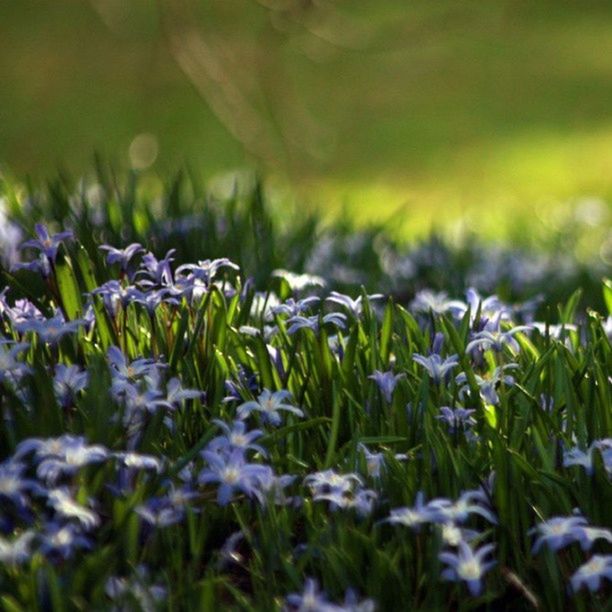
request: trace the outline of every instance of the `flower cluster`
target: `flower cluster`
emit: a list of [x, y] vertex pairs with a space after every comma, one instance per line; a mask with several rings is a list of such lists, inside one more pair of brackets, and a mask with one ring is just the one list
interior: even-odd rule
[[300, 593], [292, 593], [286, 596], [285, 601], [286, 606], [284, 609], [288, 611], [313, 612], [374, 612], [375, 608], [374, 600], [368, 599], [359, 600], [355, 591], [351, 589], [347, 590], [343, 604], [334, 604], [329, 601], [326, 595], [319, 587], [317, 581], [311, 578], [307, 578], [304, 583], [303, 591]]
[[331, 510], [346, 509], [354, 509], [359, 515], [364, 516], [372, 512], [374, 502], [378, 496], [376, 492], [370, 489], [364, 488], [364, 483], [361, 477], [356, 473], [339, 474], [331, 469], [308, 474], [303, 483], [309, 487], [314, 501], [327, 501]]
[[[554, 601], [591, 598], [583, 606], [599, 610], [605, 599], [604, 585], [612, 578], [612, 533], [605, 522], [605, 486], [612, 475], [612, 455], [604, 364], [609, 356], [607, 320], [591, 311], [582, 319], [563, 308], [560, 324], [538, 321], [538, 297], [514, 306], [474, 285], [460, 299], [419, 282], [392, 301], [350, 285], [364, 280], [352, 256], [373, 247], [386, 268], [410, 277], [425, 268], [443, 269], [449, 255], [441, 248], [424, 248], [403, 259], [366, 233], [319, 241], [310, 254], [295, 255], [314, 275], [277, 270], [267, 292], [264, 275], [242, 279], [239, 266], [228, 258], [183, 260], [193, 245], [167, 242], [168, 236], [196, 237], [185, 218], [157, 226], [151, 221], [151, 245], [166, 255], [153, 254], [138, 231], [127, 233], [134, 242], [122, 249], [103, 222], [82, 246], [83, 228], [53, 234], [41, 224], [22, 248], [34, 251], [35, 261], [20, 263], [0, 298], [0, 580], [9, 606], [79, 605], [89, 587], [94, 608], [156, 609], [165, 605], [215, 606], [370, 612], [374, 609], [460, 607], [468, 594], [467, 607], [504, 605], [515, 599]], [[320, 270], [327, 248], [347, 255]], [[234, 221], [223, 216], [213, 230], [221, 236]], [[214, 232], [199, 216], [198, 233]], [[510, 601], [503, 580], [518, 588]], [[245, 264], [239, 244], [232, 255]], [[568, 500], [580, 507], [569, 517]], [[560, 583], [564, 592], [547, 596]], [[210, 246], [207, 256], [225, 252]], [[43, 277], [28, 285], [32, 272]], [[99, 236], [110, 244], [94, 245]]]
[[531, 532], [537, 535], [532, 551], [536, 554], [544, 544], [555, 552], [573, 543], [579, 543], [584, 551], [590, 550], [596, 541], [600, 539], [612, 544], [612, 532], [607, 529], [589, 526], [585, 517], [579, 516], [553, 517], [537, 525]]

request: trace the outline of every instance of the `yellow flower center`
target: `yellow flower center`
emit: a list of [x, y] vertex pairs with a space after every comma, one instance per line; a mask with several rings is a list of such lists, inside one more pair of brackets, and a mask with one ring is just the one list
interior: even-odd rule
[[481, 574], [481, 570], [480, 565], [476, 559], [472, 559], [463, 562], [459, 565], [458, 572], [461, 577], [466, 580], [476, 580], [480, 578]]
[[19, 491], [18, 480], [11, 476], [0, 479], [0, 493], [9, 495], [18, 491]]
[[239, 480], [240, 472], [235, 468], [228, 467], [223, 470], [223, 480], [228, 484], [235, 484]]
[[247, 442], [247, 437], [242, 434], [232, 434], [230, 438], [230, 440], [231, 444], [237, 447], [241, 447], [246, 446]]
[[583, 570], [585, 573], [592, 574], [596, 574], [602, 571], [605, 565], [603, 560], [594, 556], [589, 562], [584, 565]]

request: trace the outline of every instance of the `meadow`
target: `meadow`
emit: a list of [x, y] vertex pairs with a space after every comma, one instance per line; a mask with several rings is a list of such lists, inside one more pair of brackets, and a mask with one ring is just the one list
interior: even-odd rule
[[323, 221], [317, 213], [272, 203], [259, 181], [235, 182], [225, 195], [211, 194], [185, 173], [156, 191], [137, 173], [118, 175], [100, 162], [93, 179], [76, 183], [60, 177], [43, 188], [4, 177], [0, 183], [0, 491], [0, 605], [7, 610], [354, 610], [612, 610], [609, 585], [612, 580], [612, 417], [610, 392], [612, 289], [602, 258], [576, 260], [570, 247], [582, 239], [573, 222], [549, 239], [548, 249], [501, 246], [470, 237], [457, 243], [435, 236], [406, 244], [385, 224], [356, 225], [347, 217]]

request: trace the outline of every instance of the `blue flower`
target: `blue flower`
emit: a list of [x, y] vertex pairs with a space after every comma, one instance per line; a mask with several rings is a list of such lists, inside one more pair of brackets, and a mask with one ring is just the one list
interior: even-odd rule
[[444, 334], [440, 332], [436, 332], [431, 343], [431, 347], [430, 354], [437, 354], [441, 355], [445, 340]]
[[341, 329], [346, 329], [346, 315], [339, 313], [330, 313], [321, 317], [317, 315], [306, 317], [299, 315], [287, 319], [287, 323], [289, 324], [287, 331], [290, 335], [295, 333], [301, 329], [309, 329], [317, 333], [318, 333], [321, 324], [328, 324], [333, 325]]
[[326, 285], [326, 281], [320, 276], [306, 273], [302, 274], [297, 274], [293, 272], [282, 269], [277, 269], [272, 272], [272, 276], [284, 279], [289, 285], [292, 291], [301, 291], [308, 287], [323, 287]]
[[455, 317], [459, 318], [466, 312], [467, 306], [464, 302], [457, 300], [449, 300], [447, 293], [443, 292], [436, 293], [429, 290], [422, 290], [417, 293], [410, 305], [411, 310], [416, 313], [428, 314], [432, 312], [436, 314], [441, 314], [449, 312]]
[[195, 278], [209, 286], [212, 281], [216, 276], [218, 271], [223, 268], [239, 271], [240, 267], [226, 258], [221, 258], [212, 260], [208, 259], [203, 261], [200, 261], [196, 264], [186, 264], [179, 266], [176, 270], [176, 274], [180, 275], [187, 272]]
[[118, 280], [111, 280], [104, 283], [97, 288], [91, 291], [91, 295], [97, 295], [101, 296], [104, 304], [108, 312], [111, 316], [116, 316], [118, 311], [119, 305], [126, 307], [129, 302], [129, 291], [130, 287], [124, 287]]
[[579, 530], [577, 537], [577, 541], [580, 543], [582, 550], [586, 551], [591, 549], [596, 540], [605, 540], [608, 544], [612, 544], [612, 533], [610, 530], [603, 528], [586, 526]]
[[127, 383], [118, 389], [118, 393], [122, 398], [126, 408], [126, 412], [124, 420], [125, 423], [131, 422], [132, 418], [148, 413], [152, 414], [163, 408], [169, 410], [173, 410], [173, 405], [163, 395], [161, 391], [157, 388], [148, 379], [148, 384], [139, 386], [134, 385]]
[[299, 506], [302, 501], [302, 497], [288, 497], [286, 494], [284, 489], [289, 486], [295, 481], [296, 475], [286, 474], [280, 475], [273, 475], [267, 480], [262, 483], [262, 490], [271, 502], [277, 505], [283, 506], [290, 505]]
[[[129, 442], [128, 447], [132, 450], [137, 443], [142, 432], [149, 421], [150, 415], [154, 414], [161, 410], [174, 411], [174, 406], [163, 395], [162, 391], [158, 387], [158, 375], [155, 369], [152, 377], [147, 377], [143, 383], [139, 385], [132, 384], [125, 382], [119, 386], [115, 383], [112, 388], [113, 393], [115, 398], [122, 403], [124, 409], [122, 417], [122, 423], [126, 430]], [[169, 428], [173, 428], [172, 418], [168, 417], [163, 421]]]
[[56, 514], [65, 519], [76, 519], [84, 529], [90, 530], [96, 527], [100, 524], [100, 518], [95, 512], [77, 503], [70, 495], [66, 488], [57, 488], [49, 491], [47, 503], [55, 510]]
[[127, 289], [126, 298], [130, 303], [137, 303], [142, 304], [150, 315], [154, 314], [156, 309], [163, 303], [176, 305], [179, 303], [177, 299], [171, 296], [171, 291], [167, 288], [156, 289], [151, 289], [145, 292], [139, 290], [133, 287]]
[[496, 295], [493, 295], [483, 298], [475, 288], [471, 287], [466, 290], [466, 300], [470, 310], [470, 323], [474, 325], [476, 314], [480, 308], [480, 320], [485, 323], [501, 314], [502, 318], [506, 318], [509, 311], [509, 307], [502, 303]]
[[342, 509], [354, 509], [362, 516], [369, 514], [372, 510], [374, 501], [378, 496], [374, 491], [362, 488], [363, 482], [357, 474], [338, 474], [332, 470], [309, 474], [304, 480], [304, 484], [310, 486], [314, 501], [329, 501], [331, 510]]
[[7, 509], [7, 501], [13, 504], [13, 505], [20, 514], [24, 514], [29, 505], [29, 497], [30, 493], [42, 494], [43, 490], [36, 481], [29, 479], [24, 476], [26, 469], [26, 465], [14, 458], [12, 458], [0, 464], [0, 500], [2, 503], [2, 511]]
[[539, 524], [534, 528], [530, 530], [530, 533], [537, 533], [538, 537], [534, 543], [532, 550], [534, 554], [538, 552], [544, 543], [553, 551], [557, 551], [567, 546], [584, 538], [583, 529], [587, 524], [586, 518], [579, 516], [571, 516], [569, 517], [553, 517]]
[[146, 522], [151, 525], [159, 527], [166, 527], [182, 521], [185, 515], [185, 511], [192, 501], [200, 495], [187, 486], [177, 488], [170, 484], [168, 493], [166, 495], [149, 499], [146, 503], [138, 506], [135, 511]]
[[538, 331], [539, 334], [544, 337], [548, 336], [557, 340], [566, 340], [570, 336], [570, 332], [577, 332], [578, 328], [576, 325], [567, 323], [559, 324], [554, 324], [539, 322], [530, 323], [532, 328]]
[[436, 516], [434, 512], [429, 507], [429, 505], [424, 503], [424, 493], [420, 490], [416, 496], [414, 507], [403, 507], [392, 509], [389, 517], [383, 522], [388, 522], [394, 524], [398, 524], [410, 527], [416, 531], [419, 531], [422, 525], [433, 522]]
[[19, 380], [22, 375], [30, 372], [29, 366], [17, 360], [17, 356], [25, 350], [29, 348], [29, 344], [25, 343], [13, 343], [12, 341], [0, 340], [0, 383], [6, 379], [10, 379], [14, 381]]
[[135, 452], [117, 452], [112, 455], [116, 458], [119, 459], [123, 466], [124, 467], [132, 469], [145, 470], [151, 470], [160, 473], [162, 470], [162, 461], [156, 457], [149, 455], [140, 454]]
[[328, 346], [331, 352], [341, 361], [344, 359], [345, 347], [345, 341], [339, 334], [336, 334], [328, 336]]
[[18, 250], [19, 244], [22, 240], [22, 231], [17, 225], [10, 220], [6, 208], [6, 200], [0, 200], [0, 260], [5, 266], [10, 266], [19, 260], [19, 255]]
[[359, 600], [356, 592], [352, 589], [347, 589], [345, 596], [344, 603], [340, 605], [333, 604], [329, 602], [324, 592], [319, 589], [317, 581], [311, 578], [307, 578], [305, 582], [302, 593], [292, 593], [285, 598], [285, 604], [284, 611], [293, 610], [297, 612], [374, 612], [375, 608], [375, 604], [373, 600], [369, 599]]
[[105, 593], [112, 601], [123, 605], [113, 606], [112, 610], [130, 610], [134, 609], [134, 599], [138, 606], [138, 609], [144, 612], [150, 612], [160, 608], [160, 603], [167, 597], [167, 589], [159, 585], [150, 584], [148, 569], [143, 565], [138, 565], [135, 569], [133, 577], [125, 578], [114, 576], [108, 579], [105, 586]]
[[251, 304], [250, 316], [255, 319], [269, 322], [273, 320], [275, 311], [279, 306], [280, 302], [275, 292], [268, 292], [256, 291]]
[[384, 465], [384, 454], [380, 452], [376, 453], [370, 452], [368, 448], [360, 442], [359, 444], [359, 449], [363, 452], [366, 462], [366, 467], [368, 475], [374, 478], [380, 478], [382, 469]]
[[287, 391], [282, 390], [274, 392], [264, 389], [262, 393], [258, 396], [257, 401], [249, 401], [239, 406], [237, 410], [238, 417], [242, 420], [254, 411], [261, 413], [264, 422], [276, 426], [280, 425], [281, 421], [281, 417], [278, 413], [279, 410], [290, 412], [300, 417], [304, 416], [303, 411], [285, 402], [292, 395]]
[[13, 270], [18, 270], [23, 269], [40, 274], [46, 280], [51, 274], [52, 269], [48, 259], [45, 255], [41, 253], [38, 258], [30, 262], [18, 262], [13, 265]]
[[362, 486], [363, 482], [360, 476], [354, 473], [340, 474], [331, 469], [317, 472], [307, 475], [304, 479], [304, 484], [309, 486], [313, 495], [317, 495], [329, 493], [344, 493], [352, 490], [356, 486]]
[[476, 420], [471, 416], [476, 412], [475, 409], [467, 409], [460, 407], [453, 408], [444, 406], [439, 409], [440, 414], [436, 418], [446, 423], [449, 429], [449, 433], [453, 434], [458, 431], [468, 431], [476, 424]]
[[140, 472], [145, 471], [144, 479], [148, 479], [146, 472], [154, 472], [157, 474], [161, 473], [163, 469], [163, 461], [157, 457], [127, 451], [129, 452], [115, 452], [112, 456], [118, 460], [117, 471], [117, 484], [109, 484], [107, 487], [117, 495], [126, 495], [134, 491], [135, 485]]
[[454, 368], [458, 366], [458, 355], [452, 355], [443, 360], [441, 356], [435, 353], [428, 357], [415, 353], [412, 358], [418, 364], [425, 368], [431, 378], [433, 379], [434, 383], [438, 384], [444, 380]]
[[[466, 522], [470, 515], [476, 514], [493, 524], [497, 524], [497, 519], [493, 513], [487, 506], [488, 500], [485, 494], [479, 490], [470, 490], [462, 493], [460, 497], [453, 502], [444, 498], [438, 498], [429, 502], [428, 507], [432, 513], [434, 521], [443, 523], [447, 522], [462, 523]], [[474, 502], [479, 501], [481, 505]]]
[[439, 526], [440, 532], [443, 542], [449, 546], [458, 547], [461, 541], [469, 543], [480, 536], [479, 532], [461, 527], [452, 522], [446, 522], [448, 523], [443, 523]]
[[338, 509], [355, 509], [360, 516], [366, 516], [372, 512], [374, 502], [378, 496], [375, 491], [368, 489], [357, 489], [353, 491], [330, 491], [313, 495], [313, 501], [328, 501], [330, 504], [330, 508], [333, 512]]
[[193, 389], [186, 389], [182, 388], [180, 378], [174, 377], [168, 381], [167, 385], [166, 398], [168, 402], [174, 406], [180, 405], [184, 400], [193, 399], [198, 399], [202, 400], [205, 395], [204, 392]]
[[470, 353], [476, 349], [482, 350], [486, 350], [490, 349], [496, 352], [502, 352], [505, 346], [509, 347], [514, 354], [520, 352], [520, 347], [513, 335], [524, 331], [531, 330], [531, 326], [523, 325], [516, 326], [506, 331], [502, 331], [501, 326], [501, 314], [499, 314], [489, 328], [475, 334], [470, 342], [466, 345], [466, 353]]
[[592, 592], [598, 591], [603, 581], [607, 580], [612, 581], [612, 555], [593, 555], [589, 561], [580, 566], [576, 572], [570, 577], [571, 586], [574, 591], [579, 591], [584, 585]]
[[50, 235], [47, 228], [41, 224], [35, 224], [35, 232], [38, 238], [25, 241], [20, 248], [33, 248], [38, 250], [47, 257], [50, 262], [54, 264], [59, 247], [64, 241], [73, 239], [74, 235], [72, 231], [64, 231], [54, 235]]
[[154, 372], [163, 366], [163, 364], [158, 363], [151, 359], [139, 358], [129, 363], [124, 355], [119, 348], [112, 346], [107, 350], [107, 355], [111, 368], [111, 372], [113, 380], [113, 386], [120, 388], [127, 383], [131, 383], [148, 376], [155, 376]]
[[267, 451], [259, 445], [252, 442], [263, 435], [263, 431], [258, 429], [247, 432], [245, 421], [238, 420], [234, 421], [231, 428], [224, 422], [214, 418], [212, 422], [222, 429], [225, 435], [216, 437], [207, 444], [207, 450], [219, 453], [224, 452], [230, 453], [235, 449], [240, 449], [243, 451], [252, 450], [259, 453], [263, 456], [267, 456]]
[[[515, 385], [515, 381], [513, 377], [504, 373], [507, 370], [519, 368], [518, 364], [510, 363], [496, 368], [488, 379], [475, 374], [475, 379], [479, 389], [479, 394], [484, 403], [498, 405], [500, 400], [496, 389], [497, 385], [501, 382], [507, 386]], [[461, 386], [459, 390], [459, 397], [463, 400], [469, 393], [471, 389], [467, 381], [467, 375], [463, 372], [456, 376], [455, 380], [457, 384]]]
[[290, 593], [285, 599], [286, 604], [298, 612], [339, 612], [339, 608], [328, 601], [326, 596], [319, 588], [316, 580], [310, 578], [306, 579], [302, 593]]
[[32, 319], [40, 319], [44, 318], [42, 314], [33, 303], [26, 299], [17, 299], [12, 307], [9, 304], [6, 298], [6, 293], [8, 289], [7, 286], [4, 290], [0, 291], [0, 314], [4, 315], [13, 325], [19, 322]]
[[251, 318], [268, 322], [272, 321], [274, 318], [274, 312], [280, 303], [279, 299], [274, 292], [255, 292], [251, 303], [250, 314]]
[[544, 393], [540, 393], [539, 403], [540, 407], [547, 413], [552, 414], [554, 410], [555, 404], [554, 397]]
[[233, 533], [228, 537], [219, 551], [218, 568], [222, 570], [229, 564], [242, 564], [243, 560], [243, 555], [238, 550], [238, 545], [245, 537], [243, 532], [239, 530]]
[[40, 551], [48, 557], [66, 559], [72, 557], [76, 550], [84, 548], [93, 548], [90, 540], [82, 534], [79, 528], [73, 524], [62, 525], [58, 523], [50, 523], [46, 525], [46, 529], [41, 535]]
[[[347, 295], [332, 291], [325, 301], [342, 306], [348, 310], [353, 316], [357, 318], [361, 315], [363, 308], [362, 301], [363, 297], [361, 295], [354, 299]], [[384, 295], [380, 294], [375, 294], [367, 296], [369, 301], [374, 300], [384, 299]]]
[[594, 471], [593, 460], [594, 453], [597, 449], [601, 452], [604, 466], [608, 474], [612, 475], [612, 438], [605, 438], [607, 439], [596, 440], [584, 451], [577, 447], [564, 451], [563, 467], [580, 466], [584, 468], [590, 477]]
[[209, 451], [203, 451], [202, 455], [210, 466], [201, 471], [198, 477], [198, 483], [203, 484], [214, 482], [219, 483], [217, 501], [219, 505], [224, 506], [229, 503], [237, 490], [241, 491], [248, 496], [257, 498], [259, 502], [264, 503], [264, 496], [262, 490], [264, 485], [274, 475], [270, 467], [259, 464], [247, 463], [242, 450], [236, 448], [228, 457]]
[[32, 552], [30, 546], [35, 537], [35, 532], [30, 530], [21, 533], [11, 540], [6, 539], [0, 536], [0, 564], [15, 565], [27, 562], [31, 558]]
[[[385, 463], [385, 455], [381, 452], [372, 453], [363, 443], [359, 443], [358, 447], [364, 455], [366, 462], [366, 466], [368, 475], [374, 478], [379, 478]], [[407, 459], [407, 454], [395, 454], [394, 458], [399, 461]]]
[[81, 468], [91, 464], [103, 461], [110, 455], [105, 447], [98, 445], [87, 445], [84, 438], [66, 435], [56, 438], [42, 439], [32, 438], [22, 441], [17, 447], [15, 456], [20, 457], [31, 452], [35, 453], [35, 458], [38, 462], [37, 473], [38, 477], [52, 483], [62, 476], [68, 476], [73, 474]]
[[86, 321], [76, 319], [68, 322], [67, 323], [61, 314], [57, 314], [49, 319], [32, 319], [15, 324], [15, 328], [21, 333], [32, 332], [36, 333], [41, 341], [50, 344], [56, 344], [63, 336], [75, 333]]
[[[193, 304], [200, 301], [204, 294], [208, 291], [208, 287], [201, 281], [190, 275], [188, 276], [180, 276], [175, 278], [173, 284], [163, 287], [175, 298], [185, 298], [189, 303]], [[140, 282], [144, 286], [151, 286], [155, 284], [145, 280]]]
[[462, 581], [466, 583], [470, 592], [474, 596], [478, 596], [483, 590], [482, 580], [484, 576], [491, 568], [495, 566], [496, 562], [486, 560], [487, 556], [491, 554], [494, 549], [494, 545], [490, 544], [483, 546], [479, 549], [474, 550], [470, 545], [460, 540], [458, 553], [444, 552], [440, 553], [439, 559], [449, 566], [440, 574], [444, 580], [457, 581]]
[[296, 301], [292, 298], [287, 299], [284, 303], [277, 305], [272, 308], [272, 314], [283, 314], [291, 317], [299, 315], [320, 302], [320, 298], [316, 296], [310, 296]]
[[127, 272], [128, 266], [131, 259], [138, 253], [144, 251], [144, 248], [138, 243], [133, 243], [123, 249], [119, 249], [105, 244], [100, 246], [99, 249], [107, 251], [106, 262], [110, 265], [117, 263], [119, 263], [121, 268], [122, 273]]
[[168, 287], [173, 285], [173, 276], [171, 266], [171, 262], [175, 260], [171, 256], [175, 253], [176, 249], [170, 249], [162, 260], [158, 260], [153, 253], [148, 252], [142, 257], [141, 269], [136, 273], [148, 277], [148, 282], [143, 280], [142, 285], [156, 283], [159, 285]]
[[583, 467], [589, 476], [592, 476], [594, 468], [593, 463], [593, 451], [592, 447], [589, 447], [586, 452], [577, 447], [575, 447], [564, 451], [563, 458], [563, 466], [565, 467], [578, 466]]
[[76, 365], [67, 366], [63, 364], [58, 364], [55, 369], [55, 374], [53, 382], [53, 386], [56, 399], [63, 408], [67, 408], [73, 405], [76, 397], [79, 392], [85, 389], [88, 383], [88, 373], [83, 371]]
[[359, 600], [357, 594], [353, 589], [350, 588], [346, 590], [343, 605], [337, 607], [344, 612], [374, 612], [376, 608], [374, 600], [368, 599]]
[[168, 527], [177, 523], [183, 520], [183, 509], [169, 505], [163, 498], [156, 497], [148, 500], [145, 504], [138, 505], [134, 510], [144, 522], [153, 527]]
[[376, 369], [373, 374], [367, 377], [375, 381], [386, 402], [391, 403], [393, 393], [398, 381], [405, 376], [403, 373], [394, 375], [392, 371], [383, 372]]
[[225, 403], [244, 400], [247, 394], [242, 389], [246, 390], [252, 393], [256, 392], [258, 388], [257, 379], [255, 375], [248, 372], [241, 366], [238, 366], [238, 380], [235, 382], [230, 379], [225, 380], [225, 389], [228, 394], [222, 401]]

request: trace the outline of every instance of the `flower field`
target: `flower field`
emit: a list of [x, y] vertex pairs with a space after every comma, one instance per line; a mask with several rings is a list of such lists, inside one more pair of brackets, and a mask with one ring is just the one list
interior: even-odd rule
[[339, 221], [325, 228], [315, 216], [272, 212], [258, 184], [218, 202], [187, 180], [170, 184], [162, 196], [149, 197], [134, 175], [122, 183], [100, 170], [97, 183], [69, 189], [59, 180], [43, 192], [4, 181], [0, 187], [0, 605], [5, 610], [426, 610], [612, 610], [612, 415], [611, 388], [612, 285], [598, 266], [562, 260], [559, 255], [506, 249], [475, 243], [454, 247], [437, 238], [410, 247], [393, 242], [384, 228], [357, 229]]

